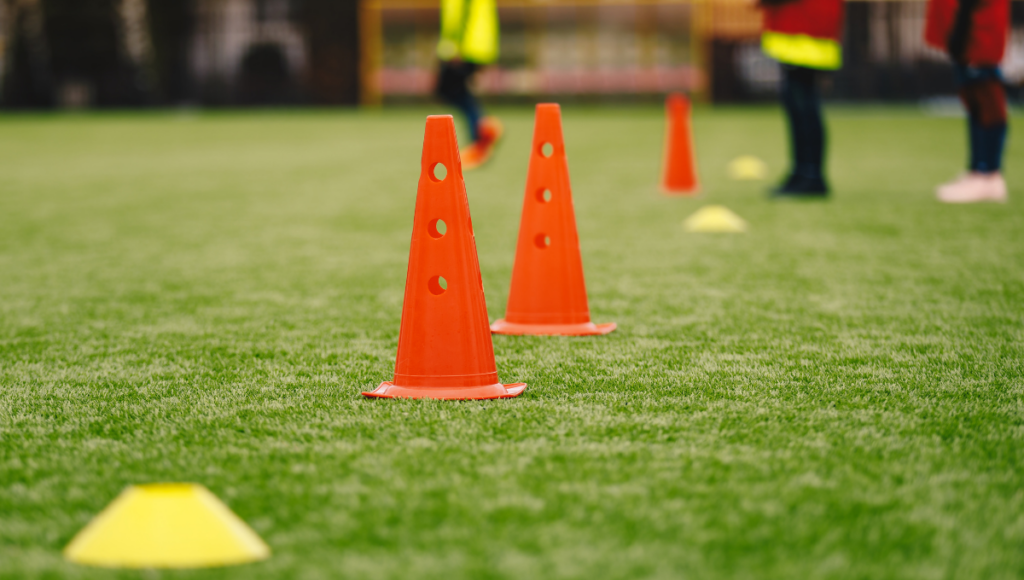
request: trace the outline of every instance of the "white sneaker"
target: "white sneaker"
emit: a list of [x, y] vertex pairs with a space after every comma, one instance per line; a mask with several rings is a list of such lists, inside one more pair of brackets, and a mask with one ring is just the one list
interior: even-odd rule
[[940, 202], [947, 203], [972, 203], [989, 201], [994, 202], [1006, 202], [1008, 197], [1006, 183], [1000, 172], [987, 173], [971, 172], [962, 175], [954, 181], [940, 186], [937, 190], [937, 197]]

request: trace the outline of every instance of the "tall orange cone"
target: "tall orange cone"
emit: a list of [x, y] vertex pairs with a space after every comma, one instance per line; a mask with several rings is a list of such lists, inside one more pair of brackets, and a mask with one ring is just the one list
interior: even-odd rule
[[563, 139], [560, 108], [558, 104], [539, 104], [536, 108], [535, 128], [524, 202], [506, 317], [493, 322], [490, 330], [499, 334], [528, 335], [588, 335], [607, 334], [616, 328], [615, 323], [595, 325], [590, 318], [572, 199], [569, 174]]
[[666, 194], [681, 195], [692, 195], [698, 193], [699, 187], [691, 129], [691, 103], [683, 94], [670, 94], [666, 101], [666, 112], [667, 120], [662, 189]]
[[452, 117], [446, 115], [427, 118], [416, 204], [394, 380], [382, 383], [375, 391], [362, 393], [367, 397], [457, 399], [488, 399], [516, 397], [526, 389], [525, 383], [503, 385], [498, 380], [473, 230]]

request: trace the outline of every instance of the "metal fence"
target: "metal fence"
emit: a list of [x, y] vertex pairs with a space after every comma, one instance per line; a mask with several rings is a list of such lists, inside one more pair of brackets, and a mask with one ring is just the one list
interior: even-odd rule
[[[0, 71], [5, 106], [113, 106], [186, 103], [209, 105], [376, 103], [430, 98], [437, 66], [434, 50], [439, 28], [438, 0], [0, 0]], [[479, 91], [490, 99], [646, 99], [681, 90], [715, 102], [740, 102], [771, 98], [779, 88], [779, 67], [759, 49], [761, 15], [753, 0], [498, 0], [502, 28], [500, 61], [479, 75]], [[925, 8], [924, 0], [851, 0], [848, 4], [843, 69], [829, 76], [827, 92], [832, 98], [850, 100], [913, 100], [954, 93], [951, 65], [944, 56], [922, 42]], [[1013, 32], [1004, 67], [1008, 82], [1019, 85], [1024, 79], [1024, 0], [1013, 0]]]
[[[760, 51], [761, 14], [752, 0], [499, 0], [502, 28], [502, 59], [479, 78], [479, 91], [494, 98], [536, 97], [581, 98], [641, 98], [676, 90], [692, 92], [715, 102], [743, 102], [770, 98], [778, 91], [780, 68]], [[829, 76], [826, 91], [831, 98], [850, 100], [913, 100], [955, 93], [950, 62], [941, 52], [925, 46], [922, 36], [926, 3], [922, 0], [857, 0], [848, 2], [844, 46], [845, 68]], [[363, 88], [364, 103], [429, 97], [436, 65], [433, 50], [438, 28], [437, 3], [427, 0], [369, 0], [363, 10], [373, 11], [363, 44], [367, 62]], [[1019, 85], [1024, 79], [1024, 1], [1016, 0], [1013, 4], [1014, 28], [1004, 67], [1008, 82]]]
[[[493, 96], [662, 94], [669, 91], [698, 89], [703, 83], [693, 28], [695, 8], [693, 4], [673, 2], [629, 2], [596, 4], [585, 0], [562, 0], [543, 4], [524, 1], [500, 1], [501, 55], [499, 62], [482, 73], [479, 80], [479, 92]], [[433, 47], [437, 40], [438, 12], [433, 3], [412, 1], [390, 2], [380, 7], [382, 21], [379, 60], [370, 62], [377, 75], [367, 79], [366, 99], [372, 101], [382, 97], [409, 97], [427, 95], [433, 84], [434, 55]]]

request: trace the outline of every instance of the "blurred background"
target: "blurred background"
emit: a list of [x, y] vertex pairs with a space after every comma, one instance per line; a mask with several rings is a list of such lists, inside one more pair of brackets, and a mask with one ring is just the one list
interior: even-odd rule
[[[439, 29], [437, 0], [0, 0], [0, 103], [7, 109], [173, 106], [366, 105], [430, 100], [437, 63], [434, 50]], [[743, 0], [498, 0], [502, 28], [500, 62], [480, 75], [479, 92], [491, 101], [554, 98], [561, 100], [631, 101], [654, 100], [671, 91], [687, 91], [710, 103], [750, 102], [774, 98], [779, 82], [779, 67], [759, 51], [760, 14], [754, 2]], [[831, 76], [825, 95], [843, 101], [938, 101], [955, 93], [948, 59], [923, 44], [924, 0], [856, 0], [848, 2], [843, 69]], [[1013, 31], [1003, 70], [1017, 100], [1024, 75], [1024, 0], [1012, 1]]]

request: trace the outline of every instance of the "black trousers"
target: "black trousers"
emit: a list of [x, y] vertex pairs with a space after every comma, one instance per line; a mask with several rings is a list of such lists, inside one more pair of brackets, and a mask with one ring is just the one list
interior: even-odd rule
[[961, 98], [968, 113], [968, 121], [970, 152], [969, 169], [973, 171], [987, 173], [1000, 171], [1008, 130], [1008, 115], [1004, 82], [999, 67], [976, 67], [958, 64], [955, 67]]
[[782, 64], [783, 77], [781, 99], [788, 119], [791, 147], [791, 157], [793, 162], [792, 175], [812, 179], [822, 178], [826, 138], [821, 106], [821, 99], [818, 86], [820, 71], [808, 68]]
[[445, 102], [457, 108], [465, 115], [469, 128], [471, 141], [476, 142], [479, 137], [479, 120], [483, 116], [479, 103], [470, 90], [469, 85], [472, 78], [480, 68], [478, 64], [462, 61], [442, 61], [440, 68], [436, 91], [437, 96]]

